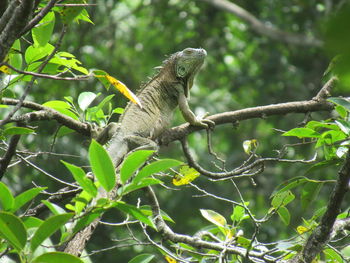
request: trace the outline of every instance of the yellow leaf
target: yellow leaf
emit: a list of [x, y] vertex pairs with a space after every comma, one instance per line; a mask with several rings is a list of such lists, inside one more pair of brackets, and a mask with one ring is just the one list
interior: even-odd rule
[[297, 228], [297, 232], [300, 234], [302, 234], [310, 230], [308, 229], [310, 228], [307, 228], [303, 226], [298, 226]]
[[202, 216], [212, 223], [220, 227], [225, 227], [227, 224], [226, 220], [223, 216], [216, 212], [212, 210], [206, 209], [200, 209]]
[[166, 255], [165, 258], [168, 263], [176, 263], [178, 262], [174, 259]]
[[7, 66], [4, 65], [0, 67], [0, 71], [4, 72], [6, 74], [11, 75], [11, 72]]
[[184, 185], [188, 184], [197, 178], [200, 174], [200, 173], [193, 168], [192, 168], [188, 166], [181, 166], [179, 173], [182, 175], [177, 175], [172, 179], [173, 184], [177, 186]]
[[256, 139], [251, 139], [253, 140], [245, 140], [243, 143], [243, 148], [246, 154], [251, 154], [256, 149], [258, 144]]
[[124, 84], [120, 81], [109, 75], [105, 75], [105, 78], [120, 92], [131, 101], [136, 104], [140, 106], [142, 109], [142, 106], [140, 101], [134, 93], [127, 88], [125, 84]]

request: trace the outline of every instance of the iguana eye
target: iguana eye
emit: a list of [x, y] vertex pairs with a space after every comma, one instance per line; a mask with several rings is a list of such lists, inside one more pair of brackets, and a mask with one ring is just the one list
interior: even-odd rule
[[193, 53], [192, 49], [185, 49], [183, 52], [187, 55], [189, 55]]

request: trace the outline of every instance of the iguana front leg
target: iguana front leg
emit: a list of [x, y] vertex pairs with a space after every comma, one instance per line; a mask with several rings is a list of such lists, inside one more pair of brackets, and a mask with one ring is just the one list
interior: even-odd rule
[[201, 118], [196, 117], [189, 107], [187, 99], [184, 92], [180, 92], [178, 100], [179, 107], [182, 114], [185, 120], [194, 126], [198, 126], [206, 128], [206, 129], [211, 128], [215, 126], [215, 122], [212, 121], [207, 119]]
[[120, 126], [120, 124], [115, 122], [112, 122], [107, 125], [107, 126], [103, 128], [96, 126], [91, 125], [90, 127], [91, 131], [91, 138], [95, 139], [96, 141], [102, 145], [106, 144], [118, 130]]

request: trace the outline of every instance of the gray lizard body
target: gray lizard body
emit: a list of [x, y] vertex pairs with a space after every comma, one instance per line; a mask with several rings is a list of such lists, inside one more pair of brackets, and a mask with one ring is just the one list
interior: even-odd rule
[[[164, 131], [169, 125], [174, 111], [178, 105], [183, 116], [191, 125], [206, 127], [213, 124], [211, 121], [197, 118], [190, 109], [187, 102], [189, 95], [189, 91], [193, 84], [194, 77], [202, 66], [207, 52], [203, 49], [186, 48], [185, 50], [176, 53], [169, 57], [163, 64], [158, 74], [149, 81], [141, 90], [137, 95], [141, 102], [142, 108], [138, 104], [129, 103], [124, 112], [120, 118], [118, 126], [113, 126], [113, 134], [108, 143], [107, 150], [112, 158], [114, 164], [117, 166], [128, 152], [136, 148], [146, 148], [157, 149], [157, 145], [155, 141]], [[111, 130], [107, 132], [111, 135]]]

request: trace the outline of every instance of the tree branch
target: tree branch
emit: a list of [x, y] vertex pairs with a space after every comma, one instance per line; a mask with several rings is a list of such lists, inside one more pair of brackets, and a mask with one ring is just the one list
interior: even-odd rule
[[0, 181], [5, 173], [12, 158], [16, 153], [16, 148], [18, 143], [21, 136], [22, 135], [13, 135], [10, 140], [7, 151], [6, 152], [2, 158], [0, 158]]
[[[344, 199], [345, 195], [349, 190], [350, 176], [350, 151], [346, 158], [343, 166], [338, 174], [338, 179], [336, 184], [334, 188], [328, 203], [326, 211], [322, 217], [320, 223], [312, 233], [307, 240], [300, 254], [299, 254], [288, 262], [293, 263], [308, 263], [312, 262], [315, 257], [321, 252], [324, 247], [329, 241], [333, 234], [335, 224], [337, 216], [341, 211], [341, 206]], [[347, 226], [350, 224], [347, 222]]]
[[[51, 120], [55, 120], [59, 123], [69, 128], [74, 130], [79, 133], [86, 136], [90, 136], [91, 134], [90, 126], [87, 124], [73, 119], [52, 109], [33, 102], [24, 101], [22, 106], [29, 109], [36, 110], [36, 112], [32, 112], [19, 116], [12, 118], [11, 121], [15, 122], [20, 121], [26, 123], [33, 121]], [[0, 103], [7, 105], [18, 105], [18, 100], [14, 99], [4, 98], [0, 98]]]
[[290, 33], [285, 32], [273, 26], [270, 26], [264, 23], [259, 20], [253, 15], [241, 7], [233, 3], [226, 0], [201, 0], [208, 3], [217, 8], [233, 14], [237, 16], [247, 23], [248, 23], [251, 28], [256, 32], [260, 34], [268, 37], [272, 39], [291, 44], [305, 46], [312, 46], [319, 47], [323, 45], [322, 41], [315, 38], [303, 35], [296, 34]]
[[[25, 26], [28, 20], [31, 16], [33, 11], [33, 7], [34, 1], [32, 0], [27, 0], [23, 1], [17, 0], [12, 0], [5, 13], [0, 21], [0, 25], [4, 25], [2, 23], [6, 23], [3, 30], [0, 30], [0, 62], [4, 61], [4, 59], [15, 40], [19, 37], [21, 32]], [[8, 17], [10, 13], [12, 17]]]
[[[216, 125], [228, 123], [235, 123], [239, 121], [256, 118], [265, 118], [269, 116], [280, 115], [285, 115], [291, 113], [303, 113], [319, 111], [330, 111], [335, 107], [330, 103], [324, 100], [316, 101], [318, 100], [310, 100], [308, 101], [299, 101], [276, 104], [255, 107], [221, 113], [209, 116], [207, 119], [214, 121]], [[162, 135], [161, 135], [159, 139], [161, 143], [166, 145], [171, 142], [176, 140], [180, 140], [185, 137], [189, 134], [196, 131], [204, 129], [204, 128], [192, 126], [187, 123], [171, 128]]]

